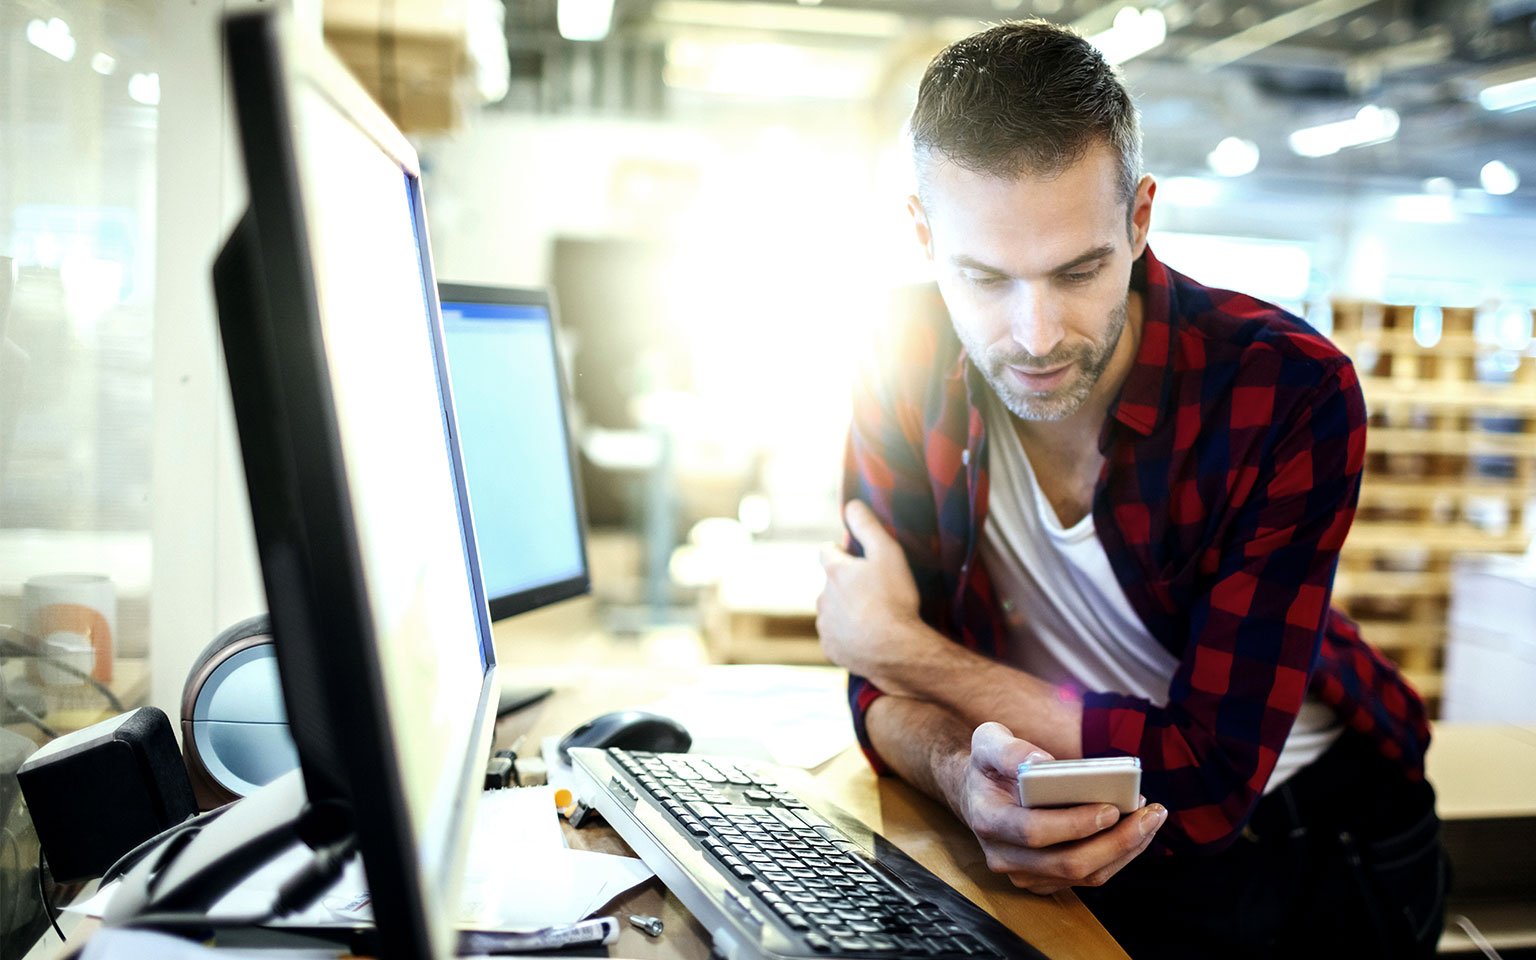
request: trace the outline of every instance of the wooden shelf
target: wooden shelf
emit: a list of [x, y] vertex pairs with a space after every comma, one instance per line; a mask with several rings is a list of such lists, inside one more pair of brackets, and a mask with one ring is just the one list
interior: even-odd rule
[[1368, 453], [1536, 458], [1536, 433], [1502, 433], [1484, 430], [1462, 430], [1447, 428], [1418, 429], [1399, 427], [1378, 427], [1367, 430], [1367, 449]]
[[[1476, 357], [1497, 352], [1512, 352], [1500, 346], [1480, 339], [1469, 333], [1445, 332], [1431, 348], [1420, 345], [1411, 331], [1398, 329], [1362, 330], [1343, 331], [1332, 338], [1340, 348], [1353, 357], [1358, 353], [1373, 349], [1382, 355], [1402, 355], [1432, 358], [1448, 357], [1453, 358]], [[1536, 357], [1531, 347], [1513, 352], [1524, 358]]]
[[1356, 524], [1350, 532], [1344, 548], [1345, 553], [1367, 550], [1382, 552], [1410, 552], [1427, 551], [1434, 553], [1477, 552], [1521, 552], [1529, 545], [1531, 539], [1519, 530], [1493, 533], [1465, 524], [1375, 522]]

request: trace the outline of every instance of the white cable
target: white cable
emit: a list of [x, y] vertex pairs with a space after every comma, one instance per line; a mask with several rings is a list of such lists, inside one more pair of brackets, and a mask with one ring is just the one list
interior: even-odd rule
[[1461, 928], [1488, 960], [1502, 960], [1499, 954], [1487, 940], [1473, 922], [1466, 915], [1458, 914], [1450, 918], [1455, 924]]

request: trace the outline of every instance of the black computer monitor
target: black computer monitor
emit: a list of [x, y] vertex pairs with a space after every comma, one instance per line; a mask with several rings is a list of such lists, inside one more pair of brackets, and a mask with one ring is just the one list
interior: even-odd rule
[[284, 695], [310, 808], [331, 813], [311, 820], [354, 828], [373, 900], [379, 954], [386, 957], [448, 957], [454, 950], [459, 879], [489, 750], [497, 687], [487, 607], [481, 584], [452, 409], [416, 153], [338, 62], [282, 16], [263, 11], [229, 17], [225, 34], [250, 205], [215, 267], [220, 322]]
[[496, 286], [440, 283], [439, 292], [454, 403], [477, 538], [480, 567], [493, 621], [589, 592], [590, 584], [577, 462], [569, 426], [567, 388], [556, 343], [556, 315], [547, 291]]

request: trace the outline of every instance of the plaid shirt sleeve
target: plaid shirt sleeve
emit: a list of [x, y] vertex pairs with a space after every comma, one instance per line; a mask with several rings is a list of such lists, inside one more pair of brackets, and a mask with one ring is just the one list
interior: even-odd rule
[[[854, 390], [852, 421], [845, 452], [842, 500], [860, 499], [868, 505], [901, 545], [918, 588], [922, 620], [945, 633], [944, 584], [940, 561], [938, 522], [931, 479], [924, 452], [925, 418], [918, 404], [921, 391], [897, 391], [892, 381], [907, 374], [925, 378], [933, 344], [907, 342], [897, 354], [864, 368]], [[875, 772], [885, 775], [893, 772], [870, 743], [865, 724], [867, 709], [884, 693], [867, 678], [850, 674], [848, 694], [857, 740]], [[862, 557], [862, 546], [850, 537], [849, 550]]]
[[1366, 413], [1356, 374], [1347, 360], [1338, 357], [1323, 367], [1321, 381], [1286, 412], [1273, 410], [1279, 385], [1239, 387], [1229, 408], [1228, 437], [1277, 423], [1260, 457], [1234, 461], [1227, 478], [1229, 493], [1225, 532], [1202, 562], [1206, 583], [1189, 613], [1189, 637], [1165, 706], [1114, 693], [1093, 692], [1084, 695], [1083, 755], [1130, 754], [1143, 760], [1143, 794], [1169, 807], [1171, 817], [1153, 844], [1163, 853], [1211, 853], [1226, 847], [1242, 829], [1261, 795], [1302, 704], [1321, 644], [1338, 556], [1354, 516], [1364, 460]]

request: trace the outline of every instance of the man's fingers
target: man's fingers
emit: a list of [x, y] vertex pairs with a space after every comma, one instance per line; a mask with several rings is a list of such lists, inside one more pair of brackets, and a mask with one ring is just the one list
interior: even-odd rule
[[874, 512], [864, 502], [857, 500], [849, 500], [845, 506], [844, 517], [850, 531], [863, 547], [866, 556], [875, 557], [898, 545], [886, 530]]
[[1029, 742], [1015, 737], [1005, 725], [994, 721], [981, 724], [973, 732], [971, 748], [973, 761], [991, 776], [1011, 782], [1016, 779], [1018, 766], [1022, 763], [1053, 759], [1049, 753]]
[[1071, 807], [1044, 809], [1020, 807], [1016, 805], [999, 804], [989, 810], [992, 815], [973, 827], [978, 833], [991, 839], [1034, 849], [1039, 849], [1092, 837], [1117, 823], [1122, 817], [1114, 806], [1107, 804], [1089, 804]]
[[1055, 878], [1073, 884], [1102, 882], [1143, 851], [1165, 819], [1166, 811], [1159, 805], [1153, 805], [1148, 812], [1140, 811], [1126, 817], [1112, 828], [1098, 832], [1086, 838], [1041, 848], [997, 842], [987, 844], [988, 865], [993, 871]]
[[840, 560], [846, 559], [850, 556], [840, 547], [830, 542], [826, 542], [821, 545], [819, 552], [820, 563], [825, 571]]

